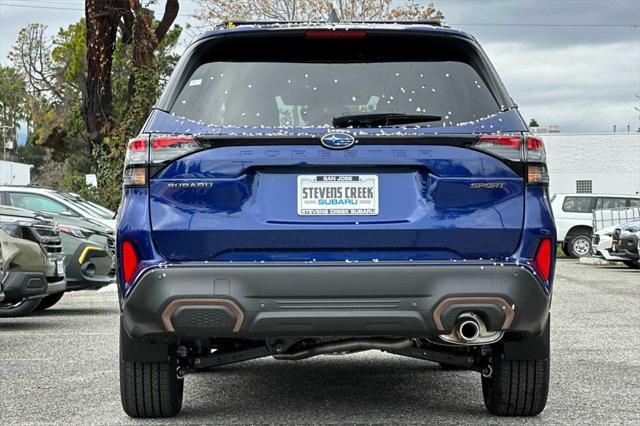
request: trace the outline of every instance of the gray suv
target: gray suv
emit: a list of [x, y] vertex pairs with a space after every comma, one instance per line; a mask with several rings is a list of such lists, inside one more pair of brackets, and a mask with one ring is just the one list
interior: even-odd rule
[[0, 317], [10, 317], [27, 315], [37, 308], [43, 297], [56, 295], [65, 291], [66, 285], [64, 270], [64, 254], [57, 224], [51, 217], [20, 209], [0, 206], [0, 280], [5, 299], [0, 302]]

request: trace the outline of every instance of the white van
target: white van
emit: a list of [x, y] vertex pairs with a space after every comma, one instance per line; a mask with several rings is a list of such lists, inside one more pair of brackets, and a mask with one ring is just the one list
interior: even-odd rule
[[640, 195], [581, 194], [556, 194], [550, 199], [557, 230], [557, 241], [562, 244], [563, 251], [569, 256], [574, 257], [585, 256], [591, 252], [591, 238], [593, 222], [593, 211], [597, 209], [613, 209], [629, 207], [640, 207]]

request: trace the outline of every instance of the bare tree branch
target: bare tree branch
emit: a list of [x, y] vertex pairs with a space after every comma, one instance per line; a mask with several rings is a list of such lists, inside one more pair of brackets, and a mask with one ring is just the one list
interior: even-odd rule
[[155, 31], [156, 45], [162, 42], [166, 34], [171, 27], [177, 16], [179, 11], [179, 4], [178, 0], [167, 0], [163, 16], [160, 22]]
[[444, 15], [431, 4], [423, 5], [414, 0], [407, 0], [401, 6], [394, 6], [393, 0], [203, 0], [196, 16], [206, 27], [211, 27], [221, 20], [281, 20], [285, 21], [298, 20], [327, 20], [333, 7], [342, 20], [405, 20], [444, 19]]

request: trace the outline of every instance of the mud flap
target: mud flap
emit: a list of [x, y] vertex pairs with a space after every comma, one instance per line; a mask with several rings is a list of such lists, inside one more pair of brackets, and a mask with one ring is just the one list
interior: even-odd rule
[[120, 351], [121, 359], [131, 362], [167, 362], [170, 357], [169, 344], [165, 343], [148, 343], [130, 337], [122, 323], [120, 321]]
[[537, 336], [527, 339], [508, 341], [503, 342], [501, 346], [502, 357], [506, 360], [535, 360], [548, 359], [550, 352], [550, 329], [551, 315], [549, 314], [543, 333]]

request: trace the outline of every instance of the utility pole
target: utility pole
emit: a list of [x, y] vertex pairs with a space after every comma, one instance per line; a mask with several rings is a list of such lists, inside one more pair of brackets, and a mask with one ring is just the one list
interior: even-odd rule
[[2, 136], [3, 156], [3, 160], [7, 160], [7, 146], [6, 129], [8, 129], [12, 128], [12, 126], [8, 126], [4, 125], [5, 126], [0, 126], [0, 129], [2, 129]]
[[638, 113], [638, 127], [637, 132], [639, 132], [640, 134], [640, 97], [639, 95], [635, 95], [635, 96], [638, 100], [638, 103], [639, 107], [634, 107], [634, 108]]

